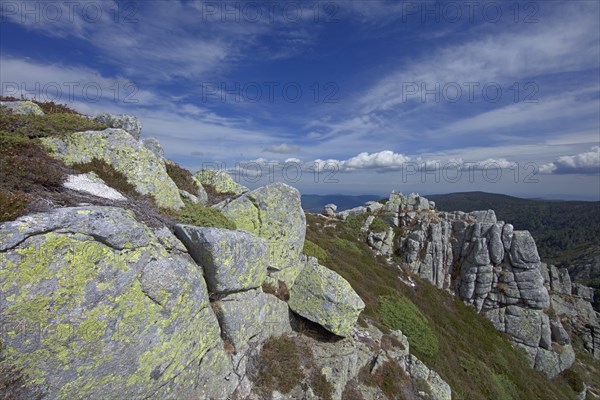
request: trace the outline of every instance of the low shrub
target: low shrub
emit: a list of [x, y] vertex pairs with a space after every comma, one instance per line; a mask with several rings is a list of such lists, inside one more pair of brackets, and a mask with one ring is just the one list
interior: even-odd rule
[[28, 100], [38, 105], [46, 115], [47, 114], [65, 113], [72, 114], [81, 114], [66, 105], [53, 102], [54, 101], [44, 102], [38, 101], [34, 99], [20, 99], [15, 97], [9, 96], [0, 96], [0, 101], [19, 101]]
[[325, 250], [315, 243], [309, 240], [305, 240], [304, 244], [303, 253], [308, 256], [317, 258], [320, 263], [326, 263], [328, 256]]
[[289, 290], [284, 281], [278, 280], [277, 287], [274, 286], [266, 282], [265, 281], [262, 285], [263, 292], [266, 293], [271, 294], [282, 300], [287, 302], [289, 299]]
[[364, 213], [363, 214], [353, 215], [348, 216], [344, 222], [345, 226], [353, 233], [357, 235], [360, 233], [360, 230], [364, 225], [368, 216], [368, 214]]
[[431, 328], [427, 319], [413, 303], [408, 299], [404, 297], [394, 296], [382, 296], [379, 300], [379, 308], [382, 320], [385, 325], [392, 329], [400, 329], [408, 338], [412, 348], [419, 355], [425, 356], [427, 360], [435, 357], [439, 349], [439, 345], [437, 337]]
[[24, 192], [18, 192], [12, 193], [4, 191], [0, 189], [0, 222], [11, 221], [25, 214], [27, 205], [32, 198]]
[[272, 338], [266, 341], [258, 357], [256, 368], [253, 375], [256, 390], [266, 398], [270, 398], [273, 391], [276, 390], [284, 394], [288, 393], [298, 384], [303, 380], [304, 376], [301, 366], [298, 347], [295, 341], [291, 338], [284, 336], [276, 338]]
[[401, 397], [403, 388], [409, 384], [409, 378], [407, 374], [395, 360], [389, 360], [383, 364], [380, 368], [378, 368], [374, 375], [374, 380], [380, 388], [387, 396], [390, 399], [396, 399]]
[[199, 187], [193, 177], [192, 173], [188, 170], [180, 166], [176, 163], [172, 161], [166, 161], [166, 169], [168, 174], [180, 190], [183, 190], [193, 195], [197, 195]]
[[34, 192], [36, 187], [43, 187], [49, 189], [60, 187], [64, 181], [66, 176], [60, 167], [60, 163], [50, 157], [42, 147], [34, 140], [27, 139], [5, 131], [0, 131], [0, 172], [0, 188], [10, 192], [20, 191], [29, 192]]
[[561, 374], [566, 380], [568, 384], [575, 392], [580, 393], [584, 390], [584, 384], [581, 378], [577, 372], [572, 369], [568, 369], [564, 371]]
[[379, 217], [375, 217], [369, 228], [371, 230], [369, 231], [378, 232], [382, 232], [386, 231], [390, 227], [389, 226], [383, 219]]
[[205, 227], [212, 227], [229, 229], [233, 230], [237, 229], [236, 224], [223, 215], [220, 210], [193, 203], [188, 202], [181, 210], [174, 212], [174, 218], [182, 223]]
[[69, 114], [65, 113], [42, 115], [44, 116], [0, 113], [0, 129], [24, 137], [35, 138], [51, 136], [60, 136], [80, 131], [93, 130], [103, 130], [107, 128], [106, 126], [76, 114]]
[[139, 197], [140, 195], [133, 184], [129, 183], [125, 175], [103, 160], [94, 158], [90, 162], [84, 163], [77, 163], [72, 165], [72, 169], [80, 173], [85, 173], [94, 172], [110, 187], [117, 190], [123, 194], [133, 197]]

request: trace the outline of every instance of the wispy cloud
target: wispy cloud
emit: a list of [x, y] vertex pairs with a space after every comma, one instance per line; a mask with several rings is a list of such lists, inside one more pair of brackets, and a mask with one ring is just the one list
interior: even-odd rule
[[263, 149], [263, 152], [275, 153], [280, 154], [289, 154], [298, 153], [300, 150], [300, 146], [284, 144], [280, 144], [282, 145], [269, 146]]

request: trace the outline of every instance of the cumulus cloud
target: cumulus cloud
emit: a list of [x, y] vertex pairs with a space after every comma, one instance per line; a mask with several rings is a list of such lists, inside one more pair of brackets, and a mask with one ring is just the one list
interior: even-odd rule
[[284, 144], [280, 144], [282, 145], [276, 145], [267, 147], [263, 149], [263, 152], [275, 153], [280, 154], [286, 154], [297, 153], [301, 150], [299, 146]]
[[580, 173], [585, 174], [598, 174], [600, 171], [600, 146], [594, 146], [588, 151], [575, 155], [560, 156], [553, 164], [556, 167], [551, 172], [558, 174]]

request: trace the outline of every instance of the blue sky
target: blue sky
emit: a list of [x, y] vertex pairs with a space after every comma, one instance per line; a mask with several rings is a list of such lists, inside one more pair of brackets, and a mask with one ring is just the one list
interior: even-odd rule
[[386, 194], [395, 189], [405, 192], [436, 193], [478, 190], [533, 197], [600, 199], [600, 7], [597, 1], [478, 2], [364, 1], [299, 2], [133, 1], [6, 1], [1, 2], [0, 75], [3, 95], [34, 97], [69, 104], [83, 113], [115, 112], [137, 115], [143, 122], [142, 136], [156, 136], [164, 146], [166, 156], [193, 170], [206, 166], [226, 167], [242, 183], [252, 188], [273, 181], [285, 181], [308, 193]]

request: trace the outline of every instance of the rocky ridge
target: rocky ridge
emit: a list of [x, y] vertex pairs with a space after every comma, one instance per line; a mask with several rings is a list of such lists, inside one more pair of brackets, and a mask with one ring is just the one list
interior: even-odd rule
[[[532, 366], [552, 377], [571, 366], [575, 358], [570, 338], [563, 326], [563, 322], [569, 323], [583, 339], [588, 350], [597, 357], [598, 347], [598, 316], [591, 307], [594, 291], [582, 285], [572, 286], [567, 271], [548, 266], [540, 260], [534, 240], [528, 231], [515, 231], [512, 225], [498, 220], [493, 210], [470, 212], [436, 212], [434, 203], [414, 193], [407, 196], [393, 192], [387, 200], [377, 203], [369, 202], [363, 206], [340, 212], [334, 204], [325, 205], [322, 215], [345, 220], [349, 216], [369, 213], [362, 230], [368, 232], [367, 241], [376, 253], [390, 257], [390, 262], [399, 262], [398, 266], [430, 282], [439, 288], [450, 291], [489, 319], [499, 330], [508, 334], [515, 346], [523, 351]], [[386, 231], [372, 232], [369, 228], [375, 217], [385, 220], [390, 226]]]

